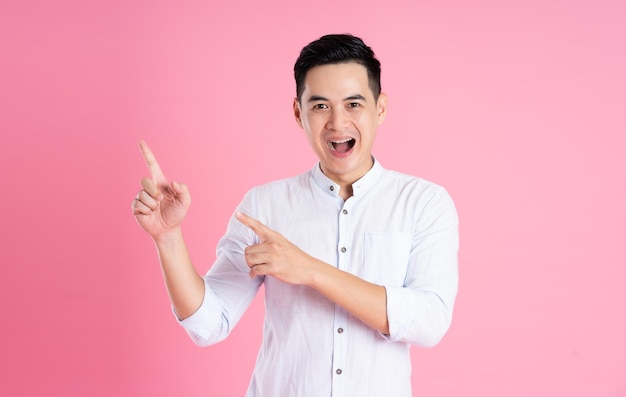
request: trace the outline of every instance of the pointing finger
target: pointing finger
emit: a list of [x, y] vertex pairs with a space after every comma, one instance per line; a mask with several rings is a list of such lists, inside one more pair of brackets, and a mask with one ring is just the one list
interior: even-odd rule
[[154, 180], [158, 180], [165, 179], [162, 171], [153, 153], [145, 141], [141, 140], [138, 144], [151, 175]]
[[259, 221], [247, 215], [240, 211], [237, 211], [235, 215], [239, 221], [251, 229], [259, 238], [263, 239], [267, 237], [272, 230], [268, 227]]

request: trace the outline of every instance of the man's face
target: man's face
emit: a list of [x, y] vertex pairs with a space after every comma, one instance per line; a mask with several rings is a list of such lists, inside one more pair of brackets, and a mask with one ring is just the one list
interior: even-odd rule
[[382, 93], [376, 101], [368, 83], [368, 75], [365, 67], [355, 62], [317, 66], [309, 70], [306, 76], [301, 101], [294, 100], [294, 112], [297, 122], [305, 131], [313, 149], [319, 158], [322, 170], [329, 178], [340, 184], [351, 184], [363, 176], [372, 166], [371, 150], [378, 126], [383, 122], [386, 110], [386, 96]]

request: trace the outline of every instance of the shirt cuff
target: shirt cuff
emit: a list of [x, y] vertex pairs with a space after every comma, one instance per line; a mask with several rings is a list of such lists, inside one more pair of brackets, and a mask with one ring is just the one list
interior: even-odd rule
[[406, 288], [385, 286], [387, 303], [387, 316], [389, 331], [389, 335], [382, 334], [388, 341], [395, 341], [400, 339], [400, 335], [403, 335], [402, 329], [406, 327], [407, 318], [408, 314], [405, 309], [408, 305], [405, 303], [411, 299], [410, 291], [406, 291]]
[[172, 306], [172, 311], [178, 323], [183, 327], [196, 343], [203, 344], [207, 344], [210, 337], [221, 327], [222, 309], [218, 302], [217, 297], [207, 284], [205, 279], [205, 285], [203, 301], [198, 309], [190, 316], [182, 320], [179, 319]]

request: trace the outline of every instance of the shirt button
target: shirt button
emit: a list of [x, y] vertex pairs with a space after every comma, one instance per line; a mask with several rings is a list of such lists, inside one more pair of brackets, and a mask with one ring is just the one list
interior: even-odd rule
[[331, 191], [334, 191], [334, 186], [331, 185], [329, 188]]
[[340, 327], [340, 328], [337, 329], [337, 332], [340, 334], [344, 332], [344, 329]]
[[342, 370], [341, 369], [337, 369], [336, 372], [337, 375], [341, 375], [342, 374]]
[[342, 212], [344, 213], [342, 214], [346, 214], [349, 212], [345, 209], [344, 208]]
[[346, 247], [342, 247], [341, 250], [342, 253], [345, 253], [347, 251]]

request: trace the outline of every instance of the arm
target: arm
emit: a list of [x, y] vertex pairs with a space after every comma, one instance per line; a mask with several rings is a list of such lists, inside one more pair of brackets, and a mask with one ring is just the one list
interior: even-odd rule
[[443, 338], [450, 326], [458, 285], [458, 220], [456, 210], [452, 200], [444, 189], [438, 189], [430, 198], [415, 222], [412, 248], [409, 260], [404, 286], [400, 287], [387, 287], [387, 311], [390, 327], [389, 339], [393, 341], [404, 341], [418, 346], [431, 347], [435, 345]]
[[181, 230], [178, 229], [169, 234], [156, 237], [154, 239], [158, 254], [167, 291], [174, 310], [178, 318], [182, 320], [194, 314], [203, 302], [205, 284], [203, 279], [196, 270], [191, 261]]
[[389, 335], [389, 325], [387, 317], [387, 299], [385, 287], [368, 282], [356, 276], [333, 267], [325, 263], [317, 261], [317, 270], [313, 272], [309, 285], [329, 299], [339, 305], [366, 324], [384, 334]]
[[406, 280], [403, 286], [393, 287], [376, 285], [329, 265], [310, 256], [288, 241], [281, 235], [254, 219], [242, 213], [236, 214], [239, 221], [250, 228], [260, 238], [260, 243], [246, 248], [245, 253], [251, 277], [258, 275], [270, 275], [284, 282], [310, 286], [373, 328], [386, 335], [390, 340], [406, 342], [422, 346], [435, 346], [449, 329], [458, 281], [457, 263], [458, 241], [458, 221], [454, 204], [445, 191], [441, 188], [430, 200], [416, 221], [412, 252], [407, 268]]
[[238, 211], [237, 219], [250, 228], [260, 239], [260, 243], [247, 247], [245, 251], [246, 261], [250, 269], [250, 277], [261, 275], [270, 275], [284, 282], [310, 286], [373, 328], [385, 334], [389, 332], [386, 309], [386, 292], [384, 287], [370, 283], [351, 274], [337, 269], [305, 253], [278, 233], [254, 219]]
[[191, 315], [200, 307], [204, 294], [204, 282], [193, 266], [181, 230], [181, 225], [190, 205], [190, 196], [187, 188], [184, 184], [173, 182], [169, 183], [165, 177], [154, 155], [146, 143], [141, 141], [139, 145], [151, 176], [141, 180], [142, 188], [132, 203], [132, 211], [138, 223], [152, 238], [157, 248], [165, 283], [169, 297], [175, 312], [181, 320]]

